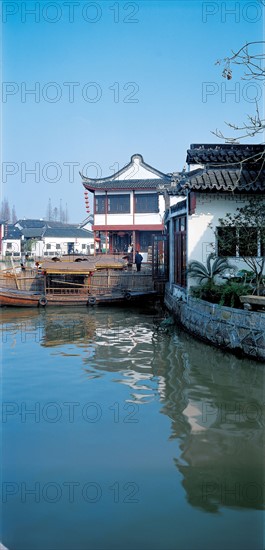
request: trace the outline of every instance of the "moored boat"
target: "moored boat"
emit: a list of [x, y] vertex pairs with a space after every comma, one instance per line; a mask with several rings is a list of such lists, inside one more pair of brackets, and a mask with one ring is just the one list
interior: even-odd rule
[[46, 305], [46, 298], [41, 294], [37, 292], [31, 291], [20, 290], [8, 288], [0, 288], [0, 306], [26, 307], [36, 307], [40, 305]]
[[131, 271], [126, 271], [127, 263], [124, 259], [118, 259], [113, 257], [96, 258], [82, 259], [78, 261], [45, 261], [41, 263], [41, 268], [30, 273], [24, 272], [18, 275], [14, 275], [12, 289], [12, 279], [8, 278], [8, 286], [0, 284], [0, 306], [24, 307], [65, 306], [87, 306], [106, 303], [121, 302], [132, 300], [145, 296], [151, 296], [155, 294], [151, 273], [138, 273]]

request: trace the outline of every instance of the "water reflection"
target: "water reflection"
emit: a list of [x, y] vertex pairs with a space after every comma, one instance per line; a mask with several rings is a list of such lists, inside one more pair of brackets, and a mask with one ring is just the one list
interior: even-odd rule
[[[217, 512], [221, 506], [227, 506], [262, 509], [264, 500], [264, 477], [263, 450], [264, 444], [263, 376], [262, 365], [246, 360], [240, 360], [232, 356], [210, 348], [182, 334], [180, 346], [176, 334], [169, 343], [168, 368], [165, 377], [166, 393], [162, 412], [172, 419], [172, 438], [177, 438], [180, 442], [180, 456], [174, 459], [176, 466], [183, 476], [182, 482], [186, 492], [189, 503], [206, 511]], [[176, 360], [172, 359], [172, 345], [179, 349]]]
[[160, 403], [160, 412], [171, 420], [170, 441], [177, 443], [174, 459], [175, 466], [180, 474], [188, 503], [192, 506], [208, 512], [217, 512], [223, 507], [262, 509], [264, 493], [263, 438], [263, 390], [264, 378], [262, 365], [248, 360], [240, 360], [233, 356], [214, 349], [196, 341], [175, 327], [167, 332], [158, 331], [154, 322], [154, 313], [140, 315], [138, 311], [109, 309], [69, 310], [34, 310], [30, 311], [2, 310], [2, 340], [14, 348], [19, 342], [38, 341], [41, 347], [51, 349], [51, 353], [64, 356], [80, 357], [84, 379], [89, 380], [111, 375], [111, 382], [122, 384], [129, 389], [125, 400], [145, 407], [154, 402]]

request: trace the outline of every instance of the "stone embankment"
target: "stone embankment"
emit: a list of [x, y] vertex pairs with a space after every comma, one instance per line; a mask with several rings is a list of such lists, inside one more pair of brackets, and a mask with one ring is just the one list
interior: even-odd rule
[[242, 356], [248, 356], [265, 362], [265, 313], [259, 312], [248, 311], [221, 306], [190, 297], [185, 301], [181, 300], [174, 296], [166, 288], [165, 295], [165, 305], [173, 314], [176, 320], [190, 333], [206, 342]]

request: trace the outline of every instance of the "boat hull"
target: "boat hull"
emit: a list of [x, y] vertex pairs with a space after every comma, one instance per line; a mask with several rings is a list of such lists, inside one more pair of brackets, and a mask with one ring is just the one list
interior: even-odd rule
[[0, 289], [0, 307], [6, 306], [17, 307], [39, 307], [39, 302], [42, 296], [41, 294], [33, 293], [22, 291], [7, 289]]
[[0, 289], [0, 306], [3, 307], [7, 306], [10, 307], [36, 307], [59, 306], [84, 306], [88, 305], [88, 296], [84, 295], [80, 296], [58, 295], [60, 296], [52, 295], [50, 296], [46, 294], [46, 298], [43, 294], [31, 293], [26, 291], [22, 291], [10, 289]]

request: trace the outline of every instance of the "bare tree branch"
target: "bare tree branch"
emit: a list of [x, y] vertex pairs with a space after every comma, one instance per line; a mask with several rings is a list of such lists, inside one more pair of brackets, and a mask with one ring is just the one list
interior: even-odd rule
[[[265, 54], [264, 49], [260, 54], [260, 48], [265, 47], [265, 41], [256, 41], [252, 42], [248, 42], [236, 52], [232, 52], [233, 55], [222, 60], [217, 60], [216, 65], [223, 65], [223, 69], [222, 76], [228, 80], [232, 80], [233, 74], [231, 64], [239, 65], [243, 66], [245, 71], [242, 80], [248, 80], [265, 81]], [[241, 134], [234, 137], [227, 137], [219, 130], [211, 131], [214, 135], [231, 143], [237, 142], [240, 139], [251, 138], [259, 134], [264, 133], [265, 127], [265, 119], [261, 117], [257, 100], [255, 102], [256, 106], [255, 115], [247, 115], [247, 121], [242, 123], [241, 125], [225, 122], [226, 126]], [[256, 52], [254, 47], [258, 45], [259, 50]], [[263, 5], [265, 6], [265, 0], [260, 0]]]

